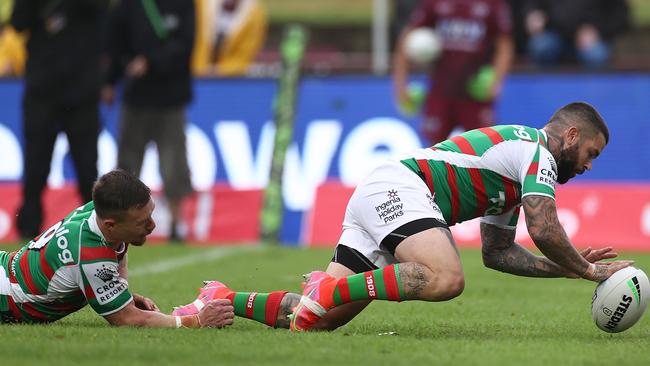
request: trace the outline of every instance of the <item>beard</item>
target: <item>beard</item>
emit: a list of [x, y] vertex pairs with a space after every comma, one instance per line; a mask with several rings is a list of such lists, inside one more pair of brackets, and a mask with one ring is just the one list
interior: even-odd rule
[[572, 147], [564, 149], [564, 145], [560, 152], [560, 156], [557, 162], [558, 170], [558, 174], [557, 183], [563, 184], [567, 182], [576, 175], [576, 166], [578, 158], [578, 146], [577, 144]]

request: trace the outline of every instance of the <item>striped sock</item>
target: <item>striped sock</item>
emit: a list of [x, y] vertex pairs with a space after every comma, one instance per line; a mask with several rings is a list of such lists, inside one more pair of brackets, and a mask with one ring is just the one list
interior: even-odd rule
[[353, 275], [337, 280], [333, 294], [333, 301], [335, 305], [338, 305], [359, 300], [376, 299], [392, 301], [401, 301], [404, 297], [404, 293], [399, 276], [398, 263], [384, 268]]
[[280, 304], [286, 292], [277, 291], [269, 293], [245, 292], [232, 292], [225, 297], [233, 303], [235, 315], [254, 320], [267, 325], [271, 327], [275, 327]]

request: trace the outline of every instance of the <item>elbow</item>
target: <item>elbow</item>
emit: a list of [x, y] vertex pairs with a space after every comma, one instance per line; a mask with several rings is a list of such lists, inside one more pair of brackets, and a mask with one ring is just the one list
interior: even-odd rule
[[[529, 235], [534, 242], [546, 240], [551, 231], [552, 227], [549, 223], [543, 220], [535, 219], [529, 219], [527, 216], [527, 230]], [[559, 222], [556, 223], [559, 224]]]
[[485, 267], [495, 270], [498, 270], [498, 266], [494, 256], [492, 252], [487, 250], [485, 250], [485, 246], [484, 245], [482, 252], [482, 261]]
[[544, 226], [545, 227], [529, 228], [529, 234], [531, 238], [537, 247], [542, 251], [545, 243], [548, 243], [551, 237], [551, 230]]

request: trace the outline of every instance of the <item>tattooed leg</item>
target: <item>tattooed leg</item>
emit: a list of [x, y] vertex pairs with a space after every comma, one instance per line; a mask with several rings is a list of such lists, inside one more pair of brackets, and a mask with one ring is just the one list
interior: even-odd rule
[[277, 316], [276, 324], [276, 328], [284, 328], [288, 329], [290, 322], [288, 316], [291, 315], [294, 309], [298, 305], [301, 296], [297, 294], [293, 293], [287, 293], [281, 301]]
[[428, 301], [445, 301], [460, 295], [464, 288], [464, 277], [458, 252], [454, 241], [449, 230], [444, 228], [433, 228], [410, 236], [400, 243], [396, 249], [395, 255], [399, 263], [399, 270], [400, 280], [403, 285], [406, 299], [416, 299]]

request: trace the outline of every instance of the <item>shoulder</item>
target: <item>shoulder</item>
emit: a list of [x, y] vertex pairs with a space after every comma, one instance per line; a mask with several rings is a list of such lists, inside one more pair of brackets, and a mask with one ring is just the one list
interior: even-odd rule
[[74, 265], [79, 263], [88, 257], [96, 257], [97, 255], [91, 253], [97, 252], [97, 248], [103, 247], [107, 248], [102, 239], [90, 230], [87, 218], [79, 220], [65, 220], [60, 222], [50, 238], [46, 253], [51, 257], [62, 265]]

